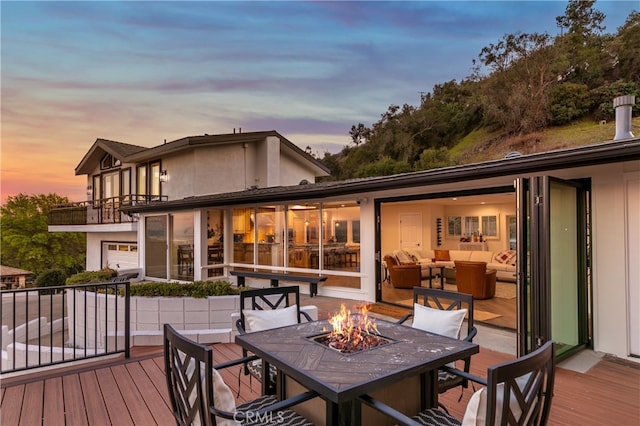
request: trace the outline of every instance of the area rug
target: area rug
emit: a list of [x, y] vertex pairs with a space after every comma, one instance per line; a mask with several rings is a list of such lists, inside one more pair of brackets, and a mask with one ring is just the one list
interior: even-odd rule
[[[476, 308], [474, 311], [474, 320], [479, 321], [486, 321], [498, 318], [502, 316], [502, 315], [480, 310]], [[396, 303], [407, 306], [413, 306], [413, 299], [407, 299], [401, 300], [396, 302]]]
[[[496, 288], [494, 297], [505, 299], [512, 299], [516, 298], [516, 283], [510, 283], [496, 282]], [[454, 284], [445, 284], [445, 290], [452, 291], [457, 291], [457, 286]]]

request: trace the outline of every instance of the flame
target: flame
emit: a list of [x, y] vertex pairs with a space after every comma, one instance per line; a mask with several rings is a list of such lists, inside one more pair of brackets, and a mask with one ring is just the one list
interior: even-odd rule
[[351, 311], [346, 308], [345, 304], [342, 304], [339, 312], [330, 317], [329, 322], [333, 329], [330, 334], [331, 337], [343, 344], [347, 343], [353, 346], [357, 346], [363, 344], [367, 346], [367, 337], [373, 334], [379, 334], [375, 321], [368, 317], [369, 306], [364, 304], [359, 307], [359, 315], [352, 315]]

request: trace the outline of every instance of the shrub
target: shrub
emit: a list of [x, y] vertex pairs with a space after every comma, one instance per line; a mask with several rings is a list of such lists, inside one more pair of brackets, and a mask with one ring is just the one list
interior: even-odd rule
[[[61, 286], [65, 285], [65, 281], [67, 277], [65, 272], [61, 269], [49, 269], [42, 272], [37, 278], [35, 282], [35, 287], [48, 287]], [[49, 291], [41, 290], [40, 293], [43, 294], [48, 294], [51, 292], [56, 292], [53, 290]]]
[[87, 271], [76, 274], [66, 279], [66, 285], [97, 283], [106, 282], [117, 275], [117, 271], [113, 269], [106, 268], [99, 271]]
[[[196, 282], [184, 284], [173, 282], [146, 282], [134, 284], [130, 286], [130, 296], [156, 297], [158, 296], [169, 297], [185, 297], [204, 298], [210, 296], [236, 295], [240, 293], [241, 288], [232, 287], [232, 283], [225, 281], [196, 281]], [[119, 290], [120, 295], [124, 295], [124, 289]]]

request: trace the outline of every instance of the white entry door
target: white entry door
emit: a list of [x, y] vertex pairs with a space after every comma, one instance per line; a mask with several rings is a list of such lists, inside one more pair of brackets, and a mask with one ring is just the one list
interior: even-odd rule
[[418, 250], [422, 249], [422, 213], [403, 213], [399, 215], [400, 241], [400, 248], [411, 250], [413, 249]]

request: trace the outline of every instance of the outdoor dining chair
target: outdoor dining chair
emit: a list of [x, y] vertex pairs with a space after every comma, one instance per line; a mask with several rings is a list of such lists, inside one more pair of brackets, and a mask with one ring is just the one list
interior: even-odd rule
[[[412, 326], [427, 331], [472, 342], [477, 333], [477, 329], [474, 325], [473, 304], [473, 297], [468, 294], [429, 288], [414, 287], [413, 296], [414, 312], [406, 315], [398, 320], [398, 324], [406, 322], [409, 318], [413, 319]], [[468, 379], [449, 372], [441, 368], [438, 372], [438, 392], [442, 393], [459, 386], [463, 389], [468, 388]], [[464, 359], [464, 371], [468, 373], [470, 368], [471, 357]], [[466, 333], [461, 333], [461, 327], [465, 316], [467, 320]], [[421, 306], [416, 308], [416, 304]]]
[[[273, 287], [244, 290], [240, 292], [240, 317], [236, 322], [236, 327], [239, 333], [242, 334], [291, 325], [302, 322], [301, 320], [312, 321], [310, 315], [300, 309], [300, 295], [298, 286], [288, 286], [286, 287]], [[245, 374], [249, 374], [262, 382], [262, 362], [259, 358], [245, 363]], [[275, 392], [277, 373], [275, 367], [271, 366], [269, 370], [269, 382], [267, 387]], [[248, 356], [247, 350], [243, 348], [243, 356]]]
[[446, 425], [455, 426], [463, 424], [482, 425], [547, 425], [553, 394], [555, 367], [554, 363], [555, 353], [555, 342], [549, 341], [529, 354], [511, 361], [504, 362], [488, 368], [486, 380], [455, 369], [449, 369], [449, 371], [486, 386], [475, 392], [469, 401], [462, 421], [438, 408], [432, 408], [422, 411], [418, 415], [411, 417], [368, 395], [364, 395], [359, 398], [361, 402], [393, 418], [396, 423], [402, 425]]
[[295, 405], [316, 397], [317, 393], [313, 391], [308, 391], [282, 401], [271, 395], [264, 395], [256, 399], [236, 406], [234, 395], [222, 378], [217, 370], [243, 364], [246, 358], [236, 360], [213, 366], [213, 348], [195, 342], [178, 333], [170, 324], [164, 324], [164, 358], [166, 378], [173, 414], [179, 426], [196, 425], [236, 425], [240, 424], [261, 425], [313, 425], [309, 421], [289, 408]]

